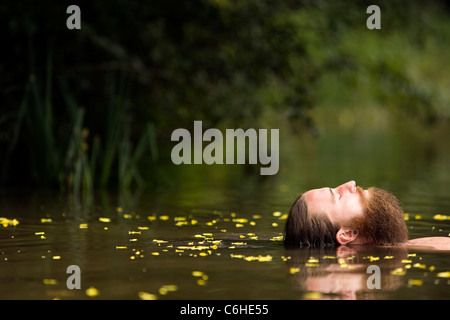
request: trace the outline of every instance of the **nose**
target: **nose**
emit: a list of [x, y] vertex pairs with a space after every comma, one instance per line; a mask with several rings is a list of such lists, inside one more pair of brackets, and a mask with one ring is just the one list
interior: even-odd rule
[[337, 189], [340, 191], [346, 191], [352, 193], [356, 192], [356, 182], [352, 180], [341, 185], [336, 188]]

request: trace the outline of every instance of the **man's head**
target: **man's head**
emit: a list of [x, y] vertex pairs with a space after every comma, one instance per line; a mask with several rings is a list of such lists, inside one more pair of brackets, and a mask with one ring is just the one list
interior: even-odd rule
[[310, 190], [296, 199], [290, 210], [285, 229], [285, 246], [325, 246], [351, 243], [358, 244], [397, 244], [406, 242], [408, 237], [406, 224], [403, 218], [403, 211], [396, 197], [387, 191], [373, 187], [366, 190], [356, 186], [354, 180], [334, 188], [325, 188]]

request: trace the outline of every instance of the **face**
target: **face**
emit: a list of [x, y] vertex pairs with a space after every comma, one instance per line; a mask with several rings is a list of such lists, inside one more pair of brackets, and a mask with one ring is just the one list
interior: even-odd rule
[[328, 215], [329, 219], [333, 222], [343, 227], [350, 226], [353, 218], [360, 217], [363, 213], [363, 205], [370, 197], [369, 191], [356, 186], [355, 181], [350, 181], [334, 188], [323, 188], [311, 190], [303, 194], [304, 200], [307, 202], [308, 210], [311, 214], [322, 212]]

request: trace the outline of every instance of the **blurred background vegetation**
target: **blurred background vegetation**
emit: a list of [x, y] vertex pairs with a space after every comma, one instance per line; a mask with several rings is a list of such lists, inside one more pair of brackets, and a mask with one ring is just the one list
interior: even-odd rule
[[[77, 194], [110, 187], [125, 189], [189, 181], [193, 179], [230, 179], [228, 166], [187, 166], [175, 168], [170, 159], [172, 130], [180, 127], [191, 129], [194, 120], [202, 120], [204, 127], [231, 128], [280, 128], [280, 176], [293, 181], [301, 177], [326, 184], [342, 183], [342, 177], [355, 173], [357, 161], [369, 160], [366, 181], [377, 182], [375, 175], [386, 180], [402, 170], [402, 162], [414, 161], [415, 147], [439, 140], [441, 148], [446, 148], [450, 113], [450, 64], [450, 6], [445, 1], [280, 1], [258, 0], [114, 1], [78, 1], [81, 11], [81, 30], [68, 30], [66, 8], [73, 2], [57, 1], [8, 1], [0, 4], [0, 16], [3, 44], [0, 72], [1, 105], [0, 120], [0, 181], [2, 187], [55, 188]], [[381, 30], [368, 30], [366, 7], [375, 3], [381, 7]], [[384, 174], [386, 156], [399, 159], [388, 173]], [[325, 143], [325, 153], [319, 158], [313, 156], [318, 143]], [[260, 180], [259, 170], [239, 171]], [[397, 142], [391, 149], [382, 147], [393, 140]], [[308, 173], [291, 171], [296, 168], [308, 168]], [[334, 170], [344, 173], [327, 180]], [[374, 141], [370, 133], [375, 130], [379, 134]]]

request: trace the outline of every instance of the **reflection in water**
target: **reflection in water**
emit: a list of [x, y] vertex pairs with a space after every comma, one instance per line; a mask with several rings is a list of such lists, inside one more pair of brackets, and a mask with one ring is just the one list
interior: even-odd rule
[[[280, 172], [270, 180], [261, 180], [259, 174], [245, 176], [231, 166], [196, 166], [171, 168], [171, 186], [146, 192], [101, 192], [85, 197], [60, 197], [52, 193], [40, 193], [33, 196], [10, 193], [0, 198], [0, 216], [20, 223], [0, 225], [0, 298], [61, 299], [145, 299], [310, 299], [450, 299], [450, 255], [444, 252], [408, 251], [401, 248], [357, 247], [353, 246], [317, 250], [303, 249], [285, 251], [281, 240], [288, 207], [300, 192], [319, 186], [336, 184], [353, 178], [363, 186], [378, 186], [393, 191], [404, 205], [410, 238], [433, 236], [449, 236], [450, 149], [442, 147], [430, 159], [416, 142], [408, 144], [385, 133], [366, 136], [352, 134], [324, 136], [317, 144], [308, 145], [280, 135]], [[66, 268], [73, 264], [81, 266], [82, 290], [69, 290], [66, 286]], [[370, 289], [366, 283], [371, 275], [366, 269], [372, 264], [380, 267], [380, 289]]]
[[[310, 292], [304, 296], [310, 298], [333, 299], [381, 299], [385, 297], [387, 292], [396, 290], [403, 285], [404, 263], [407, 259], [408, 253], [406, 247], [379, 247], [355, 245], [356, 246], [340, 246], [336, 248], [323, 249], [307, 249], [289, 250], [287, 262], [294, 289]], [[376, 266], [373, 271], [369, 266]]]

